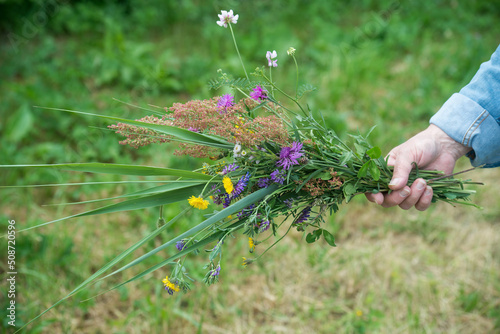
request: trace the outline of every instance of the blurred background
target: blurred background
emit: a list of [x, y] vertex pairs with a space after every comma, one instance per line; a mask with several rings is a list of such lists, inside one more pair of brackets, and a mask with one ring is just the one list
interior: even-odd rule
[[[5, 164], [41, 164], [75, 162], [102, 162], [198, 169], [200, 160], [172, 156], [172, 145], [159, 145], [135, 149], [117, 144], [122, 138], [105, 128], [109, 124], [97, 119], [34, 107], [52, 107], [138, 119], [149, 113], [131, 105], [169, 107], [175, 102], [209, 98], [223, 93], [208, 89], [208, 80], [216, 78], [218, 68], [235, 76], [244, 76], [229, 31], [216, 25], [221, 10], [233, 9], [240, 19], [233, 27], [247, 71], [266, 64], [265, 51], [277, 50], [279, 67], [273, 70], [273, 77], [284, 90], [293, 91], [295, 84], [295, 65], [285, 50], [295, 47], [301, 83], [309, 83], [318, 88], [303, 99], [314, 112], [323, 114], [329, 126], [345, 139], [348, 132], [365, 132], [377, 125], [369, 140], [386, 152], [427, 126], [429, 119], [451, 95], [469, 82], [481, 63], [487, 61], [500, 42], [500, 1], [480, 0], [405, 1], [401, 0], [305, 1], [298, 0], [276, 1], [130, 0], [126, 1], [0, 0], [0, 163]], [[175, 249], [158, 255], [142, 266], [95, 285], [57, 307], [29, 327], [28, 333], [485, 333], [500, 332], [500, 196], [495, 188], [500, 170], [476, 170], [464, 176], [484, 183], [472, 200], [484, 209], [451, 206], [441, 203], [424, 212], [380, 208], [359, 197], [328, 220], [327, 230], [334, 232], [338, 247], [332, 248], [323, 241], [308, 245], [297, 231], [250, 267], [242, 269], [241, 256], [249, 256], [245, 237], [226, 244], [219, 284], [206, 288], [203, 283], [205, 255], [186, 259], [186, 264], [196, 282], [188, 294], [167, 295], [160, 280], [170, 273], [168, 267], [115, 291], [80, 303], [162, 260]], [[17, 290], [17, 326], [22, 325], [59, 300], [108, 261], [155, 228], [158, 209], [66, 220], [16, 235]], [[97, 206], [57, 204], [111, 197], [141, 188], [136, 184], [85, 185], [79, 186], [0, 188], [1, 201], [0, 224], [5, 232], [9, 221], [15, 219], [17, 230], [81, 212]], [[10, 169], [0, 173], [0, 186], [4, 186], [124, 180], [115, 176], [45, 170]], [[147, 252], [203, 217], [195, 212], [133, 256]], [[8, 330], [7, 294], [2, 282], [0, 325]], [[175, 216], [182, 204], [166, 208], [166, 219]], [[469, 168], [468, 160], [461, 159], [456, 170]], [[1, 257], [0, 271], [6, 274], [6, 255]]]

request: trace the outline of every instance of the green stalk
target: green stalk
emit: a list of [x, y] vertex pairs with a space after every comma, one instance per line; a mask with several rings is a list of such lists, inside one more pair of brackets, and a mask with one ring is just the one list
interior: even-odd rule
[[250, 80], [245, 68], [241, 55], [238, 48], [234, 33], [232, 27], [231, 23], [229, 22], [228, 24], [230, 29], [234, 44], [238, 55], [242, 66], [245, 73], [245, 75], [248, 81], [250, 82]]

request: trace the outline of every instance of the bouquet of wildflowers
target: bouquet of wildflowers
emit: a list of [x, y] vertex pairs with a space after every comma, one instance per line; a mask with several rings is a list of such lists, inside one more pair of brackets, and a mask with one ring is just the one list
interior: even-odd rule
[[[124, 201], [72, 216], [84, 216], [150, 207], [159, 207], [160, 217], [157, 229], [112, 260], [60, 301], [64, 300], [94, 281], [137, 249], [166, 230], [189, 210], [204, 210], [206, 219], [195, 226], [104, 277], [110, 276], [132, 267], [162, 250], [175, 247], [177, 251], [174, 255], [120, 284], [116, 288], [161, 268], [165, 277], [162, 281], [168, 294], [189, 289], [191, 280], [181, 258], [204, 249], [208, 255], [204, 282], [209, 285], [218, 281], [221, 270], [220, 260], [226, 239], [242, 233], [248, 240], [250, 251], [255, 257], [243, 258], [243, 265], [249, 265], [268, 250], [256, 255], [256, 245], [269, 238], [275, 238], [274, 246], [292, 229], [304, 232], [306, 242], [312, 243], [323, 237], [330, 246], [335, 246], [334, 236], [326, 229], [325, 217], [336, 212], [342, 203], [347, 203], [356, 195], [371, 192], [387, 192], [392, 175], [392, 169], [381, 155], [381, 149], [370, 145], [365, 136], [351, 134], [352, 142], [346, 143], [301, 105], [300, 100], [306, 92], [315, 89], [310, 85], [298, 86], [293, 94], [284, 93], [272, 80], [272, 69], [279, 65], [276, 51], [267, 51], [267, 66], [255, 69], [251, 80], [242, 62], [245, 77], [235, 79], [219, 70], [219, 78], [209, 82], [214, 91], [224, 86], [233, 92], [205, 100], [196, 100], [174, 104], [163, 112], [135, 120], [99, 115], [92, 115], [114, 121], [110, 128], [126, 138], [120, 143], [138, 147], [154, 143], [179, 145], [175, 154], [207, 159], [195, 170], [183, 170], [155, 167], [90, 163], [80, 164], [37, 165], [43, 167], [90, 172], [153, 176], [175, 176], [163, 185], [124, 195]], [[410, 176], [409, 185], [418, 178], [425, 178], [434, 188], [434, 201], [468, 204], [469, 197], [474, 191], [464, 189], [464, 185], [475, 182], [458, 180], [441, 172], [415, 169]], [[185, 202], [186, 209], [168, 223], [162, 217], [162, 206], [175, 202]], [[237, 23], [238, 15], [223, 10], [217, 25], [230, 29], [236, 49], [239, 54], [232, 26]], [[290, 48], [287, 53], [293, 59], [296, 66], [295, 49]], [[279, 100], [278, 96], [289, 101], [292, 107], [287, 106]], [[68, 111], [79, 114], [87, 113]]]

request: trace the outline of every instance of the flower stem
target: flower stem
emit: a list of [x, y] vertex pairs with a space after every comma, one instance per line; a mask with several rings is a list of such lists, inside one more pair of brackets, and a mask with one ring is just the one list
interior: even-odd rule
[[240, 60], [242, 66], [245, 73], [245, 75], [248, 81], [250, 82], [250, 80], [245, 68], [241, 55], [238, 48], [234, 33], [232, 27], [231, 23], [228, 23], [231, 33], [236, 50]]
[[294, 55], [292, 55], [292, 57], [295, 63], [296, 69], [296, 93], [295, 97], [297, 101], [298, 99], [298, 91], [299, 79], [299, 75], [298, 64], [296, 59]]

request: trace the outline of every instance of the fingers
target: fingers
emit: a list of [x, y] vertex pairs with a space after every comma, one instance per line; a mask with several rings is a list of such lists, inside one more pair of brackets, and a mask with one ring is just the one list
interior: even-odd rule
[[408, 181], [409, 174], [413, 168], [412, 162], [410, 158], [404, 154], [397, 154], [393, 161], [394, 163], [394, 167], [393, 176], [389, 184], [389, 188], [393, 190], [399, 190], [404, 188]]
[[411, 186], [412, 187], [404, 186], [402, 189], [393, 191], [387, 194], [378, 193], [374, 194], [370, 193], [364, 194], [369, 201], [374, 202], [386, 208], [396, 206], [398, 206], [406, 211], [414, 206], [417, 210], [422, 211], [428, 209], [431, 203], [433, 194], [432, 188], [426, 184], [425, 180], [421, 179], [417, 179]]

